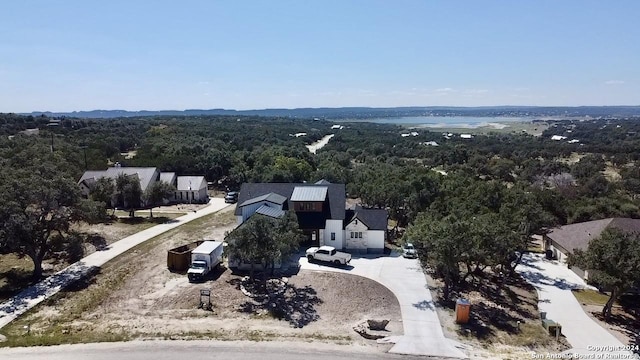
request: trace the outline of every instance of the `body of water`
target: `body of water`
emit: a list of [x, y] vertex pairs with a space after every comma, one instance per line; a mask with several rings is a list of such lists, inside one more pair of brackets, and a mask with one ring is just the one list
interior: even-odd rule
[[441, 128], [477, 128], [482, 127], [503, 128], [508, 126], [508, 123], [519, 122], [529, 122], [533, 118], [519, 117], [478, 117], [456, 116], [446, 117], [448, 116], [418, 116], [414, 117], [400, 117], [378, 118], [351, 120], [347, 120], [350, 122], [368, 122], [375, 123], [392, 124], [416, 127]]

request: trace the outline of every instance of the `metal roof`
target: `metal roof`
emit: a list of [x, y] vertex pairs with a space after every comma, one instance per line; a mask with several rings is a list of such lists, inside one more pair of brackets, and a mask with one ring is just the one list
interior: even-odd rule
[[197, 191], [201, 189], [206, 189], [207, 185], [206, 181], [204, 176], [178, 176], [177, 179], [177, 187], [176, 187], [178, 191]]
[[263, 201], [266, 201], [282, 205], [287, 199], [286, 197], [272, 192], [256, 197], [247, 200], [242, 203], [237, 208]]
[[106, 171], [104, 176], [115, 179], [121, 174], [129, 176], [136, 175], [140, 182], [140, 186], [142, 191], [144, 192], [150, 184], [157, 180], [159, 176], [159, 171], [154, 167], [109, 167]]
[[[282, 204], [284, 210], [295, 208], [290, 198], [295, 187], [300, 186], [320, 186], [328, 188], [327, 196], [327, 200], [329, 204], [328, 208], [323, 207], [323, 213], [312, 213], [322, 218], [322, 224], [326, 219], [343, 220], [345, 217], [345, 184], [339, 184], [315, 185], [313, 184], [287, 183], [244, 183], [242, 185], [238, 200], [238, 205], [235, 211], [235, 215], [242, 215], [242, 204], [246, 203], [253, 198], [262, 196], [269, 193], [276, 193], [290, 200]], [[297, 213], [298, 219], [300, 221], [301, 216], [306, 217], [309, 213]]]
[[175, 183], [176, 179], [176, 173], [174, 172], [161, 172], [160, 175], [159, 180], [162, 181], [166, 182], [172, 185]]
[[261, 214], [267, 216], [274, 218], [280, 218], [284, 216], [285, 212], [279, 209], [271, 207], [266, 205], [263, 205], [257, 209], [255, 213]]
[[321, 186], [296, 186], [293, 191], [291, 197], [291, 201], [323, 201], [326, 199], [327, 193], [328, 188]]

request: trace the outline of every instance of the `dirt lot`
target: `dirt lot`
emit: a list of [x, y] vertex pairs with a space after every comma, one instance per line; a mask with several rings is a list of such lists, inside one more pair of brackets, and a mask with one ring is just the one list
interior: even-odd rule
[[[378, 345], [375, 341], [362, 339], [351, 328], [365, 319], [390, 319], [389, 335], [402, 334], [400, 309], [396, 298], [389, 290], [375, 282], [353, 275], [301, 271], [288, 277], [288, 289], [281, 300], [286, 306], [287, 314], [275, 312], [244, 295], [238, 287], [242, 277], [223, 267], [213, 279], [201, 284], [189, 284], [185, 274], [168, 272], [166, 265], [166, 253], [168, 249], [202, 238], [222, 240], [225, 232], [234, 228], [233, 206], [221, 212], [193, 222], [159, 236], [110, 262], [93, 277], [56, 297], [10, 325], [2, 331], [10, 340], [5, 344], [14, 345], [120, 340], [139, 338], [209, 338], [225, 340], [287, 340], [320, 341], [342, 344], [364, 344], [386, 351], [391, 345]], [[210, 289], [213, 311], [198, 309], [200, 289]], [[31, 336], [23, 337], [23, 325], [31, 324]]]
[[[478, 283], [472, 284], [454, 294], [453, 299], [464, 298], [469, 300], [471, 304], [471, 318], [467, 325], [456, 324], [455, 303], [451, 302], [447, 303], [436, 301], [436, 308], [445, 336], [469, 346], [470, 357], [482, 359], [510, 359], [531, 358], [531, 352], [544, 353], [558, 353], [569, 348], [568, 343], [562, 337], [558, 343], [553, 337], [547, 335], [539, 320], [539, 312], [537, 307], [538, 299], [535, 290], [521, 278], [507, 281], [502, 291], [498, 292], [491, 277], [478, 279]], [[428, 285], [434, 295], [440, 293], [443, 286], [442, 282], [427, 274]]]

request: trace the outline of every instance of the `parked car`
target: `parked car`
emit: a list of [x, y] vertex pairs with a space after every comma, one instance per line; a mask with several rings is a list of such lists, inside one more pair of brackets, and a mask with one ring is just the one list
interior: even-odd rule
[[306, 250], [306, 256], [310, 263], [315, 260], [321, 261], [328, 262], [338, 265], [345, 265], [349, 263], [351, 259], [351, 255], [347, 253], [339, 252], [333, 247], [329, 246], [323, 246], [319, 247], [312, 247]]
[[230, 192], [228, 192], [225, 197], [225, 203], [236, 203], [238, 199], [238, 192], [232, 191]]
[[408, 258], [417, 258], [417, 252], [415, 248], [412, 243], [407, 243], [402, 246], [403, 253], [403, 257]]

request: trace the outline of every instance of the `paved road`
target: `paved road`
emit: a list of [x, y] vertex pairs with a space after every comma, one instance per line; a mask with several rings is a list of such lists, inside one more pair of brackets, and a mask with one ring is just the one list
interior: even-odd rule
[[380, 360], [385, 359], [394, 360], [412, 360], [425, 359], [416, 357], [381, 353], [376, 349], [353, 346], [336, 345], [319, 343], [269, 342], [250, 342], [244, 341], [228, 342], [193, 340], [191, 341], [135, 341], [123, 343], [107, 343], [68, 345], [41, 347], [0, 349], [0, 358], [16, 360], [38, 359], [55, 360], [110, 360], [114, 359], [123, 360], [133, 360], [148, 359], [152, 360], [203, 359], [260, 360], [298, 360], [302, 359], [317, 360]]
[[398, 299], [401, 309], [404, 335], [391, 339], [396, 344], [391, 348], [390, 353], [456, 358], [468, 358], [462, 351], [456, 347], [454, 342], [444, 336], [424, 274], [417, 259], [406, 259], [396, 254], [389, 256], [384, 255], [376, 256], [367, 255], [354, 257], [347, 268], [329, 266], [318, 263], [310, 263], [302, 256], [299, 261], [302, 269], [340, 272], [363, 276], [378, 282], [391, 290]]
[[214, 213], [228, 206], [222, 198], [212, 198], [208, 206], [175, 219], [169, 222], [155, 226], [127, 237], [112, 244], [105, 251], [98, 251], [88, 256], [34, 285], [27, 288], [6, 302], [0, 305], [0, 329], [31, 308], [55, 294], [67, 285], [87, 274], [90, 270], [103, 265], [110, 260], [132, 248], [156, 236], [203, 216]]
[[612, 349], [621, 349], [622, 343], [610, 333], [586, 314], [570, 290], [588, 287], [586, 283], [576, 274], [565, 266], [560, 264], [556, 261], [549, 261], [539, 254], [525, 254], [523, 261], [516, 269], [524, 278], [536, 288], [539, 300], [539, 310], [547, 313], [546, 317], [561, 324], [563, 334], [573, 348], [566, 353], [588, 354], [595, 356], [602, 355], [606, 353], [621, 354], [625, 359], [630, 353], [611, 351], [594, 350], [593, 346], [608, 346]]

